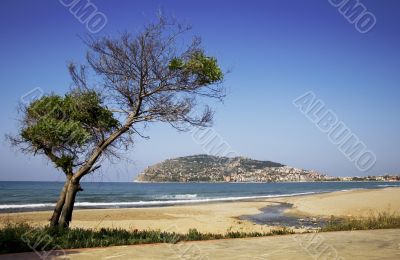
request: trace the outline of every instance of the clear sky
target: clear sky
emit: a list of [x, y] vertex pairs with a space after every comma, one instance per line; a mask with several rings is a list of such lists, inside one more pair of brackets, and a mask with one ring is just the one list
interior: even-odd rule
[[[153, 20], [161, 7], [166, 13], [193, 25], [194, 32], [203, 38], [204, 44], [210, 55], [216, 56], [225, 69], [232, 69], [225, 82], [229, 90], [229, 94], [224, 104], [217, 105], [214, 130], [239, 154], [256, 159], [274, 161], [301, 168], [318, 170], [331, 175], [346, 176], [391, 173], [400, 173], [399, 149], [400, 145], [400, 101], [400, 21], [399, 16], [400, 0], [360, 0], [369, 11], [375, 15], [377, 23], [370, 32], [362, 34], [334, 7], [327, 0], [191, 1], [163, 1], [159, 0], [131, 1], [91, 0], [108, 19], [106, 27], [96, 35], [113, 35], [126, 30], [134, 33], [145, 23]], [[59, 1], [1, 0], [0, 5], [0, 85], [1, 89], [0, 106], [0, 134], [16, 133], [17, 104], [23, 94], [38, 86], [47, 92], [64, 93], [72, 83], [65, 67], [68, 61], [83, 61], [85, 47], [79, 38], [88, 32], [85, 25], [80, 23]], [[88, 181], [131, 181], [136, 174], [149, 165], [171, 157], [204, 153], [202, 146], [193, 141], [190, 133], [178, 133], [166, 125], [153, 125], [147, 130], [151, 140], [139, 140], [132, 151], [127, 156], [128, 160], [106, 166], [100, 174], [87, 177]], [[327, 134], [323, 133], [292, 104], [293, 100], [307, 91], [313, 91], [376, 155], [376, 165], [369, 172], [361, 172], [329, 140]], [[6, 142], [2, 140], [0, 150], [1, 161], [0, 180], [62, 180], [62, 175], [43, 159], [22, 155], [12, 150]]]

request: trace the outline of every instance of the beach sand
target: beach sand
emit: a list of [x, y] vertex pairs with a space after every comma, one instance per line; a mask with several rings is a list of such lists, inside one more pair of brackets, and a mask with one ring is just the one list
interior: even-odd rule
[[[130, 230], [139, 229], [139, 230], [148, 229], [183, 233], [194, 227], [201, 232], [224, 233], [228, 231], [261, 232], [267, 232], [272, 228], [265, 225], [260, 225], [238, 218], [244, 215], [253, 215], [261, 213], [261, 208], [283, 202], [293, 204], [293, 208], [288, 210], [287, 214], [299, 216], [319, 217], [342, 216], [354, 216], [361, 217], [382, 212], [395, 212], [400, 214], [400, 188], [384, 188], [386, 189], [345, 191], [321, 194], [303, 196], [245, 201], [211, 203], [149, 208], [113, 209], [95, 209], [75, 210], [71, 227], [94, 228], [122, 228]], [[0, 223], [24, 221], [34, 225], [46, 225], [51, 214], [48, 210], [40, 212], [10, 213], [0, 214]]]
[[[101, 228], [105, 227], [114, 228], [122, 228], [130, 230], [136, 229], [141, 230], [145, 229], [184, 233], [190, 229], [195, 228], [201, 232], [219, 233], [223, 234], [229, 231], [270, 231], [269, 227], [254, 224], [250, 222], [237, 219], [238, 216], [245, 215], [251, 215], [261, 213], [258, 209], [264, 207], [270, 203], [263, 201], [256, 202], [252, 201], [250, 202], [234, 202], [187, 205], [147, 208], [109, 209], [89, 209], [75, 210], [73, 214], [73, 219], [71, 227], [96, 228]], [[51, 216], [51, 212], [46, 211], [40, 212], [13, 213], [5, 214], [0, 214], [0, 222], [10, 221], [15, 222], [21, 221], [36, 225], [44, 225], [48, 224], [47, 219]]]
[[319, 217], [317, 216], [328, 217], [332, 215], [338, 217], [366, 217], [384, 212], [392, 213], [400, 215], [400, 188], [387, 188], [383, 189], [342, 191], [338, 192], [320, 194], [308, 196], [291, 197], [289, 198], [279, 199], [276, 201], [287, 202], [293, 204], [293, 208], [288, 210], [287, 213], [295, 215], [300, 215]]

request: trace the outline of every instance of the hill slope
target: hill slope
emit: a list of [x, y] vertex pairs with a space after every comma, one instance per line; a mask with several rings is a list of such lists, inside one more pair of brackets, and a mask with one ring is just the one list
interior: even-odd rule
[[218, 182], [222, 181], [231, 182], [268, 182], [291, 181], [308, 181], [323, 180], [326, 176], [316, 172], [298, 169], [286, 166], [282, 164], [269, 161], [260, 161], [242, 157], [236, 157], [232, 158], [207, 155], [195, 155], [166, 160], [149, 167], [143, 172], [138, 175], [136, 181], [143, 182]]

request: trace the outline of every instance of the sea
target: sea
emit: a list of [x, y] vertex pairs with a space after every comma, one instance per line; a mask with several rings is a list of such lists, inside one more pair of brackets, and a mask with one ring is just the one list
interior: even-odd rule
[[[144, 207], [154, 207], [184, 204], [226, 201], [233, 201], [294, 196], [361, 189], [370, 189], [390, 187], [400, 187], [400, 183], [394, 182], [336, 182], [260, 183], [148, 183], [84, 182], [80, 184], [84, 191], [78, 193], [75, 204], [75, 208], [121, 208]], [[48, 210], [54, 207], [63, 185], [61, 182], [0, 182], [0, 212], [15, 212]]]

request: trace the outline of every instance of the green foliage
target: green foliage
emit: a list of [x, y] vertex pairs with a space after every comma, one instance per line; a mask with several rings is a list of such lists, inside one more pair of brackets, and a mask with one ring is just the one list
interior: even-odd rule
[[254, 232], [250, 233], [240, 232], [229, 232], [224, 235], [220, 234], [205, 233], [201, 233], [195, 229], [191, 229], [185, 234], [178, 234], [174, 232], [166, 232], [146, 230], [141, 231], [137, 230], [129, 231], [121, 229], [105, 229], [95, 230], [78, 228], [70, 229], [54, 229], [47, 227], [33, 227], [23, 223], [15, 224], [8, 223], [4, 227], [0, 229], [0, 253], [23, 252], [37, 250], [44, 250], [82, 248], [103, 247], [111, 246], [156, 243], [176, 243], [182, 241], [188, 241], [209, 240], [231, 238], [240, 238], [270, 236], [276, 234], [288, 234], [293, 232], [287, 229], [283, 229], [279, 232], [262, 233]]
[[368, 217], [364, 218], [337, 218], [333, 216], [331, 218], [328, 222], [327, 225], [320, 229], [322, 232], [333, 231], [363, 230], [382, 229], [400, 228], [400, 216], [393, 213], [384, 212], [376, 215], [372, 215]]
[[296, 233], [292, 230], [286, 227], [284, 227], [280, 229], [275, 229], [271, 230], [271, 234], [274, 235], [281, 235], [292, 234]]
[[[8, 224], [0, 230], [0, 254], [15, 252], [19, 252], [32, 251], [32, 250], [29, 246], [29, 244], [25, 242], [25, 238], [32, 239], [32, 237], [24, 234], [32, 233], [28, 231], [34, 231], [35, 229], [26, 224], [20, 224], [13, 225]], [[42, 244], [38, 244], [39, 247], [43, 246]]]
[[201, 52], [195, 52], [189, 61], [186, 65], [187, 69], [189, 70], [197, 76], [200, 84], [211, 84], [218, 81], [222, 80], [223, 74], [221, 70], [218, 66], [217, 60], [215, 58], [206, 56]]
[[172, 70], [178, 70], [183, 69], [184, 65], [184, 64], [183, 60], [178, 58], [175, 58], [171, 60], [169, 65], [169, 69]]
[[43, 148], [60, 147], [67, 143], [70, 146], [82, 146], [90, 137], [90, 133], [77, 122], [68, 120], [68, 121], [61, 119], [57, 119], [49, 117], [44, 117], [39, 119], [33, 124], [22, 130], [21, 137], [30, 142], [37, 148]]
[[64, 97], [53, 94], [43, 97], [33, 102], [26, 108], [24, 124], [21, 130], [20, 135], [23, 141], [28, 143], [34, 148], [34, 152], [41, 151], [45, 153], [50, 151], [59, 155], [57, 160], [52, 159], [56, 166], [63, 168], [72, 166], [73, 161], [76, 157], [74, 151], [85, 146], [93, 140], [96, 135], [107, 133], [118, 127], [119, 123], [113, 116], [113, 113], [104, 106], [100, 95], [94, 91], [78, 91], [74, 90], [66, 94]]
[[199, 51], [198, 52], [194, 52], [186, 62], [182, 59], [178, 58], [175, 58], [171, 60], [169, 65], [169, 69], [173, 71], [176, 70], [180, 70], [187, 74], [196, 76], [196, 79], [200, 85], [206, 85], [215, 83], [223, 79], [223, 73], [218, 65], [217, 61], [214, 57], [210, 57], [206, 56], [203, 52]]
[[56, 167], [58, 167], [64, 169], [69, 169], [73, 167], [73, 165], [74, 157], [70, 155], [62, 155], [60, 158], [55, 161]]
[[118, 126], [118, 121], [113, 117], [113, 113], [105, 107], [103, 106], [103, 102], [100, 96], [97, 92], [91, 91], [85, 92], [73, 92], [66, 95], [64, 100], [66, 113], [70, 116], [71, 119], [82, 124], [85, 129], [92, 128], [90, 129], [96, 128], [101, 129], [106, 132], [109, 131]]

